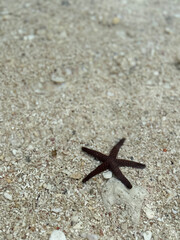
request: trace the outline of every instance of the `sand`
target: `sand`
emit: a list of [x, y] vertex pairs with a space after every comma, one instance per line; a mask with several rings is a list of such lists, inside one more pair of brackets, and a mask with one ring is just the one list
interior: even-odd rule
[[[136, 1], [118, 0], [89, 0], [85, 1], [55, 0], [48, 1], [38, 0], [2, 0], [0, 4], [0, 194], [0, 239], [48, 239], [54, 229], [63, 231], [67, 240], [95, 239], [110, 240], [144, 239], [149, 240], [179, 240], [178, 233], [179, 214], [178, 209], [179, 201], [178, 197], [180, 144], [180, 1], [170, 0], [140, 0]], [[148, 166], [143, 170], [128, 169], [124, 167], [123, 172], [133, 185], [147, 190], [148, 194], [142, 205], [140, 223], [134, 224], [126, 213], [126, 207], [116, 204], [108, 212], [102, 200], [102, 191], [107, 181], [101, 174], [82, 185], [82, 178], [100, 164], [80, 150], [82, 146], [87, 146], [107, 154], [113, 145], [123, 136], [127, 139], [119, 153], [119, 157], [144, 163]]]

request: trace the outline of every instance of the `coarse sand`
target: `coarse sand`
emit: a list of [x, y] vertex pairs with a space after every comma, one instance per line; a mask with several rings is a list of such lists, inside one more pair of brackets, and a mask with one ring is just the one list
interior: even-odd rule
[[[179, 236], [179, 200], [178, 196], [180, 147], [180, 0], [110, 0], [48, 0], [0, 0], [0, 7], [0, 239], [4, 240], [25, 239], [48, 240], [55, 229], [63, 232], [67, 240], [178, 240]], [[139, 223], [134, 224], [127, 213], [126, 205], [114, 204], [108, 211], [102, 199], [102, 192], [108, 181], [100, 174], [83, 184], [82, 179], [100, 163], [80, 150], [83, 145], [107, 154], [113, 145], [123, 136], [127, 139], [119, 153], [119, 157], [145, 163], [147, 167], [142, 170], [123, 168], [123, 172], [133, 185], [146, 190], [148, 194], [143, 201]]]

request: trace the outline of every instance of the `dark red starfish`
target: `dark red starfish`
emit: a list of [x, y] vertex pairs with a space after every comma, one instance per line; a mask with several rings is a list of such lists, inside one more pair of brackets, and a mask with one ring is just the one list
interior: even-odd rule
[[103, 154], [97, 151], [84, 147], [82, 147], [82, 150], [90, 155], [91, 155], [99, 160], [104, 163], [100, 165], [94, 170], [87, 175], [82, 181], [84, 183], [96, 175], [108, 169], [114, 174], [116, 178], [120, 180], [127, 188], [131, 189], [132, 187], [131, 183], [128, 180], [122, 173], [118, 167], [127, 167], [138, 168], [142, 169], [146, 167], [146, 166], [147, 165], [136, 162], [128, 160], [122, 159], [117, 159], [118, 152], [120, 148], [123, 144], [125, 140], [125, 138], [123, 138], [114, 146], [110, 152], [109, 156]]

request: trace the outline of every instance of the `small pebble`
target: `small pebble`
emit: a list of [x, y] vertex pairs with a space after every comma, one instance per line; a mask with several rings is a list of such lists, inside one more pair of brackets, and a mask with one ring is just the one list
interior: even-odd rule
[[51, 211], [55, 213], [63, 212], [62, 211], [62, 209], [60, 208], [53, 208]]
[[52, 82], [57, 83], [64, 83], [65, 81], [63, 77], [58, 76], [54, 74], [52, 74], [51, 78]]
[[147, 207], [145, 210], [146, 215], [148, 219], [153, 219], [154, 217], [154, 211], [153, 211], [149, 208]]
[[159, 174], [158, 179], [159, 182], [162, 181], [163, 177], [164, 176], [160, 175]]
[[66, 31], [62, 31], [60, 34], [60, 37], [63, 38], [67, 38], [67, 34]]
[[144, 240], [150, 240], [152, 236], [152, 232], [150, 231], [145, 232], [143, 234]]
[[30, 156], [26, 156], [25, 159], [26, 162], [30, 162], [31, 160]]
[[79, 173], [73, 173], [70, 177], [73, 179], [78, 180], [83, 176]]
[[54, 230], [51, 234], [50, 238], [48, 239], [51, 240], [66, 240], [66, 238], [63, 232], [59, 230]]
[[8, 184], [9, 182], [9, 184], [13, 182], [10, 178], [7, 178], [6, 180]]
[[63, 0], [61, 3], [61, 5], [65, 6], [69, 6], [70, 5], [69, 1], [65, 0]]
[[108, 98], [109, 97], [115, 96], [113, 95], [115, 94], [109, 91], [107, 93]]
[[112, 172], [110, 171], [107, 171], [103, 172], [103, 177], [106, 179], [110, 179], [112, 176]]
[[166, 202], [168, 202], [172, 200], [172, 198], [176, 197], [177, 195], [176, 191], [172, 190], [168, 190], [167, 188], [166, 192], [167, 190], [168, 196], [166, 200]]
[[177, 214], [179, 212], [178, 209], [179, 208], [175, 209], [172, 209], [173, 214]]
[[171, 87], [172, 86], [168, 83], [165, 83], [164, 86], [165, 89], [170, 89]]
[[81, 237], [85, 238], [89, 240], [98, 240], [99, 238], [99, 236], [94, 234], [88, 233], [83, 233], [82, 232]]
[[162, 119], [164, 122], [166, 120], [166, 116], [163, 116]]
[[153, 75], [154, 73], [154, 76], [158, 76], [159, 74], [159, 72], [158, 71], [154, 71]]
[[78, 218], [80, 218], [76, 215], [75, 215], [74, 216], [73, 215], [71, 219], [74, 223], [77, 222], [78, 222]]
[[14, 156], [17, 154], [17, 150], [15, 149], [13, 149], [12, 152]]
[[29, 36], [24, 36], [24, 40], [27, 40], [25, 41], [29, 40], [30, 41], [34, 39], [35, 37], [35, 35], [27, 35]]
[[75, 224], [73, 228], [76, 229], [82, 229], [82, 222], [78, 222], [76, 225]]
[[166, 29], [164, 30], [166, 34], [172, 34], [172, 30], [171, 29], [167, 27], [168, 28], [164, 28]]
[[119, 24], [118, 23], [120, 22], [120, 18], [116, 17], [115, 18], [114, 17], [112, 21], [113, 25]]
[[71, 69], [67, 68], [66, 70], [65, 68], [66, 75], [72, 75], [72, 73]]
[[35, 148], [31, 145], [29, 145], [27, 148], [27, 150], [31, 151]]
[[5, 191], [4, 196], [5, 198], [11, 201], [12, 201], [12, 195], [6, 192]]
[[51, 153], [52, 157], [56, 157], [57, 155], [57, 150], [55, 149], [51, 151]]

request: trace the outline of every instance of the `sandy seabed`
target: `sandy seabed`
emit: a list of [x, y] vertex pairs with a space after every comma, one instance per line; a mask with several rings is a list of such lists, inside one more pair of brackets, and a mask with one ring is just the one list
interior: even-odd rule
[[[49, 1], [41, 0], [1, 0], [0, 5], [0, 199], [0, 239], [49, 239], [53, 230], [58, 229], [64, 232], [67, 240], [93, 239], [112, 240], [166, 240], [178, 240], [179, 209], [178, 188], [179, 180], [180, 138], [180, 5], [178, 0], [140, 0], [136, 1], [120, 0], [85, 0], [53, 0]], [[100, 164], [80, 150], [83, 145], [108, 154], [112, 146], [123, 136], [127, 139], [119, 153], [119, 157], [145, 163], [147, 167], [143, 170], [122, 169], [133, 185], [144, 188], [149, 193], [142, 204], [140, 223], [134, 224], [126, 213], [126, 206], [114, 204], [108, 212], [102, 200], [102, 189], [107, 182], [101, 174], [93, 178], [85, 184], [81, 182], [84, 176]]]

